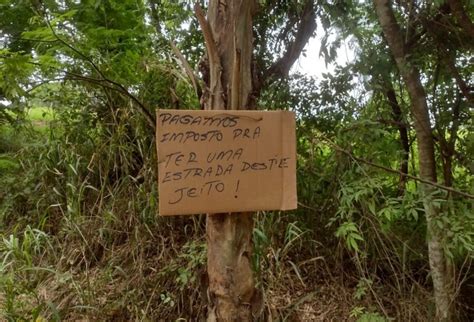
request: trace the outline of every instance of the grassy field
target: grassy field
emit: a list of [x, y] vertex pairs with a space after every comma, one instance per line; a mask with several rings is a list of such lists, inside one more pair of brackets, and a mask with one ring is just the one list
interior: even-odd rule
[[15, 155], [25, 144], [35, 143], [44, 138], [44, 132], [48, 129], [48, 125], [54, 118], [54, 113], [52, 109], [45, 107], [36, 107], [28, 110], [25, 121], [14, 126], [8, 123], [0, 125], [0, 175], [16, 170], [19, 167]]
[[27, 113], [27, 119], [33, 122], [37, 121], [44, 122], [52, 121], [54, 118], [54, 112], [51, 108], [45, 107], [34, 107], [36, 108], [29, 109]]

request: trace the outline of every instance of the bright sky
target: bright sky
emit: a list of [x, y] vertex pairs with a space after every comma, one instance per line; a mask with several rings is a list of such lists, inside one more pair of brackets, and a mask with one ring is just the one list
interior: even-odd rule
[[[305, 58], [302, 54], [300, 57], [291, 69], [291, 72], [298, 72], [321, 79], [322, 73], [330, 72], [334, 70], [334, 65], [331, 64], [326, 66], [324, 59], [320, 54], [320, 48], [322, 35], [318, 35], [315, 37], [311, 38], [305, 48], [306, 54]], [[338, 64], [343, 66], [352, 61], [355, 55], [353, 50], [349, 48], [346, 42], [343, 42], [337, 53], [337, 58], [336, 60]]]

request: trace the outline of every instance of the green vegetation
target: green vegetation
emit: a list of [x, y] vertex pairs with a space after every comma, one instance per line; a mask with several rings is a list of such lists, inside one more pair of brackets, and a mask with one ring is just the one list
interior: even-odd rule
[[[31, 2], [11, 0], [0, 3], [0, 265], [0, 320], [18, 321], [27, 320], [191, 320], [207, 316], [206, 215], [159, 217], [154, 119], [154, 108], [199, 109], [206, 87], [205, 43], [191, 4], [168, 1], [59, 1]], [[384, 37], [372, 2], [261, 1], [254, 23], [254, 64], [268, 72], [297, 38], [299, 22], [311, 8], [320, 23], [316, 32], [324, 37], [320, 58], [335, 68], [317, 79], [303, 74], [274, 75], [260, 86], [257, 107], [290, 109], [297, 113], [298, 191], [299, 209], [288, 212], [257, 212], [254, 217], [252, 265], [261, 294], [262, 317], [277, 321], [312, 321], [327, 320], [390, 321], [433, 320], [437, 312], [435, 298], [426, 210], [433, 206], [438, 212], [432, 220], [440, 239], [455, 319], [473, 320], [474, 268], [474, 139], [472, 35], [473, 4], [453, 1], [398, 2], [390, 4], [402, 29], [410, 67], [418, 70], [429, 110], [429, 138], [433, 140], [436, 175], [428, 194], [420, 178], [419, 132], [415, 131], [412, 97]], [[344, 41], [354, 47], [355, 60], [343, 66], [336, 64], [337, 50]], [[461, 11], [452, 9], [455, 4], [461, 4]]]
[[34, 123], [35, 122], [43, 122], [50, 121], [54, 119], [54, 110], [50, 108], [44, 107], [35, 107], [30, 109], [29, 109], [27, 113], [27, 119], [28, 119]]

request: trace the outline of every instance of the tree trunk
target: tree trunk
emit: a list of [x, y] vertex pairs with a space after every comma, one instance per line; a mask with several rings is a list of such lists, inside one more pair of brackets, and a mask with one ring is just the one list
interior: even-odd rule
[[[412, 62], [408, 61], [408, 57], [400, 28], [396, 20], [389, 0], [374, 0], [377, 15], [387, 41], [408, 90], [411, 101], [411, 110], [414, 120], [414, 125], [417, 137], [419, 159], [420, 177], [431, 182], [437, 181], [433, 139], [425, 91], [421, 83], [419, 73]], [[450, 286], [451, 279], [448, 275], [447, 263], [443, 247], [442, 231], [437, 227], [436, 222], [439, 210], [432, 202], [433, 187], [426, 184], [422, 186], [425, 214], [426, 212], [427, 227], [428, 251], [431, 275], [433, 281], [437, 320], [446, 321], [451, 319], [453, 309]]]
[[[231, 0], [210, 0], [206, 19], [200, 6], [195, 6], [196, 14], [203, 32], [206, 44], [209, 73], [208, 87], [204, 92], [201, 102], [205, 109], [222, 110], [253, 109], [251, 68], [252, 62], [252, 22], [256, 4], [254, 0], [235, 1]], [[209, 297], [211, 302], [209, 306], [208, 321], [251, 321], [253, 316], [252, 312], [258, 311], [257, 292], [255, 288], [251, 263], [252, 249], [253, 213], [222, 213], [220, 214], [208, 214], [206, 228], [208, 249], [207, 253], [208, 257]]]
[[392, 116], [397, 125], [400, 137], [400, 142], [403, 150], [401, 159], [400, 164], [400, 175], [398, 191], [398, 195], [401, 196], [404, 194], [405, 189], [408, 178], [405, 174], [408, 174], [409, 160], [410, 147], [408, 135], [407, 125], [404, 123], [402, 111], [399, 104], [397, 100], [395, 91], [391, 83], [387, 81], [386, 88], [386, 95], [387, 99], [392, 110]]
[[[204, 109], [221, 110], [255, 109], [256, 100], [263, 86], [279, 78], [286, 77], [291, 67], [316, 29], [316, 18], [313, 0], [306, 0], [300, 16], [300, 20], [296, 27], [294, 39], [286, 44], [285, 52], [265, 71], [258, 71], [253, 60], [253, 18], [257, 5], [257, 0], [210, 0], [206, 19], [204, 13], [198, 4], [195, 5], [196, 14], [205, 39], [207, 58], [202, 65], [206, 87], [201, 98], [201, 104]], [[208, 321], [248, 321], [258, 318], [263, 308], [261, 293], [255, 289], [253, 274], [251, 267], [253, 223], [253, 213], [227, 213], [225, 214], [208, 214], [206, 228], [208, 247], [208, 267], [210, 304], [209, 306]]]

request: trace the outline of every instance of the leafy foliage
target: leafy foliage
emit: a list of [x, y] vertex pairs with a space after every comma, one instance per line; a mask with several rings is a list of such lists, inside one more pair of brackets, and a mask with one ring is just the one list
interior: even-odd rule
[[[205, 217], [169, 218], [157, 217], [156, 155], [152, 127], [155, 107], [190, 109], [199, 107], [199, 98], [170, 45], [172, 40], [197, 74], [205, 48], [190, 2], [146, 1], [8, 1], [0, 5], [0, 89], [0, 315], [7, 320], [72, 320], [85, 317], [98, 320], [137, 319], [187, 319], [206, 315], [206, 247], [203, 238]], [[406, 174], [416, 178], [419, 172], [413, 117], [408, 111], [411, 103], [392, 57], [388, 52], [370, 2], [345, 2], [317, 2], [318, 34], [323, 34], [321, 57], [335, 68], [319, 78], [298, 74], [263, 85], [258, 105], [265, 108], [289, 108], [297, 113], [298, 190], [299, 209], [291, 213], [261, 212], [255, 215], [253, 265], [270, 319], [317, 319], [325, 315], [337, 320], [350, 318], [365, 321], [430, 319], [432, 314], [426, 240], [426, 223], [419, 181], [406, 179]], [[472, 101], [472, 48], [467, 31], [444, 3], [421, 2], [411, 8], [404, 1], [395, 5], [397, 18], [401, 21], [428, 94], [439, 181], [450, 188], [474, 195], [474, 147]], [[474, 251], [474, 203], [469, 198], [445, 189], [436, 189], [431, 199], [442, 209], [435, 223], [445, 232], [443, 244], [460, 282], [474, 278], [471, 267]], [[296, 36], [298, 20], [305, 8], [306, 1], [260, 1], [260, 11], [254, 24], [255, 60], [264, 70], [275, 63]], [[461, 295], [473, 291], [467, 283], [457, 283], [462, 318], [473, 313], [472, 304]], [[355, 61], [343, 66], [337, 64], [337, 48], [347, 41], [355, 53]], [[408, 150], [403, 142], [401, 128], [406, 129]], [[465, 3], [465, 12], [472, 15], [473, 6]], [[400, 114], [394, 113], [394, 96]], [[404, 161], [408, 174], [401, 171]]]

